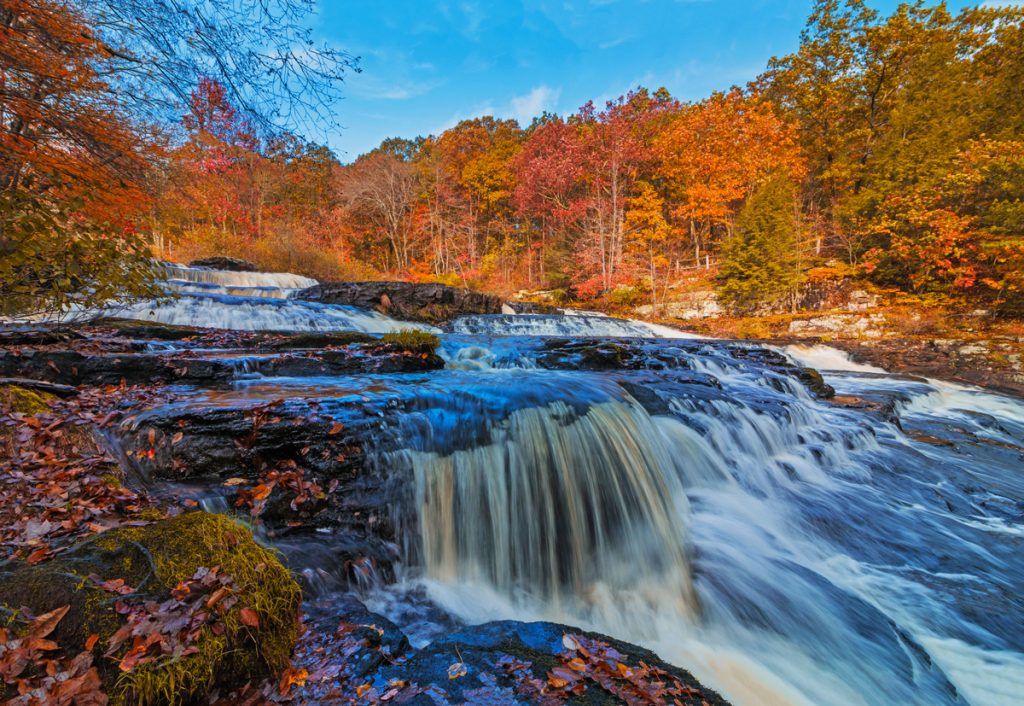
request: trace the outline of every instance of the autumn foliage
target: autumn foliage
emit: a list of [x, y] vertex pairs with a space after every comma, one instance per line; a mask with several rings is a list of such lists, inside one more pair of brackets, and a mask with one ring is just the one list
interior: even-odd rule
[[[912, 291], [991, 303], [1010, 313], [1020, 307], [1022, 98], [1024, 10], [971, 7], [955, 17], [942, 5], [905, 4], [886, 17], [859, 0], [817, 0], [795, 53], [774, 59], [756, 80], [691, 103], [641, 87], [602, 105], [588, 103], [570, 115], [542, 115], [526, 126], [490, 115], [463, 121], [440, 134], [408, 140], [392, 138], [346, 165], [326, 148], [270, 123], [230, 76], [198, 75], [184, 92], [188, 74], [174, 73], [170, 91], [182, 97], [177, 120], [155, 123], [123, 90], [138, 74], [142, 47], [123, 26], [116, 45], [76, 3], [0, 1], [0, 228], [0, 270], [5, 310], [58, 309], [145, 292], [147, 255], [183, 261], [225, 253], [250, 260], [267, 269], [295, 271], [323, 279], [401, 278], [502, 291], [537, 290], [548, 298], [664, 303], [683, 279], [712, 278], [728, 290], [730, 279], [773, 278], [773, 264], [749, 241], [741, 265], [726, 258], [744, 249], [738, 218], [760, 188], [784, 178], [792, 184], [794, 225], [782, 259], [816, 271], [843, 263], [848, 273]], [[785, 287], [759, 288], [770, 299], [785, 298], [802, 279], [798, 272]]]
[[[954, 17], [943, 6], [903, 5], [886, 18], [857, 0], [818, 0], [794, 54], [774, 59], [757, 80], [690, 103], [641, 87], [602, 106], [589, 103], [567, 116], [543, 115], [527, 126], [488, 116], [463, 121], [440, 134], [411, 140], [391, 139], [345, 166], [320, 147], [274, 148], [266, 138], [255, 139], [227, 105], [213, 111], [224, 118], [216, 127], [201, 115], [225, 93], [206, 83], [197, 89], [184, 124], [191, 137], [172, 163], [177, 187], [163, 191], [160, 242], [172, 257], [231, 252], [270, 268], [296, 269], [331, 279], [382, 277], [436, 281], [509, 293], [536, 289], [549, 299], [662, 304], [681, 281], [696, 277], [717, 282], [723, 296], [749, 310], [790, 300], [808, 271], [837, 270], [915, 292], [1007, 306], [1020, 299], [1020, 153], [1023, 143], [1019, 82], [1024, 11], [1012, 9], [969, 9]], [[757, 192], [784, 180], [788, 202], [772, 206], [793, 215], [785, 236], [768, 241], [739, 222]], [[732, 297], [749, 282], [768, 282]]]

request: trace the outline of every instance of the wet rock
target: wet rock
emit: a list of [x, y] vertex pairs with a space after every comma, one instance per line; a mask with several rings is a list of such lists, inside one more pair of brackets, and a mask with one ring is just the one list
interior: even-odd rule
[[52, 326], [15, 326], [0, 327], [0, 346], [44, 345], [65, 343], [81, 339], [82, 335], [71, 329]]
[[138, 339], [146, 339], [166, 341], [177, 341], [193, 337], [197, 337], [210, 334], [209, 329], [152, 322], [141, 322], [137, 320], [116, 318], [117, 317], [102, 317], [92, 321], [90, 325], [104, 329], [111, 329], [114, 335], [127, 338]]
[[[286, 668], [299, 631], [300, 589], [273, 553], [256, 544], [248, 528], [225, 517], [197, 512], [139, 527], [115, 529], [77, 545], [54, 560], [35, 566], [17, 564], [0, 573], [0, 603], [10, 608], [26, 607], [36, 616], [66, 606], [70, 607], [50, 637], [74, 655], [93, 634], [99, 636], [92, 653], [105, 690], [115, 702], [152, 706], [163, 703], [195, 703], [212, 689], [230, 689], [252, 681], [276, 677]], [[180, 582], [188, 582], [201, 570], [219, 566], [220, 575], [229, 577], [236, 602], [222, 615], [223, 632], [202, 626], [194, 645], [198, 651], [190, 655], [143, 664], [126, 673], [119, 670], [117, 660], [104, 657], [111, 637], [127, 620], [117, 609], [118, 603], [141, 606], [146, 601], [166, 602]], [[241, 609], [252, 610], [257, 620], [242, 620]], [[103, 584], [123, 579], [123, 584]], [[110, 586], [126, 586], [120, 592]]]
[[380, 340], [368, 333], [354, 332], [315, 332], [268, 334], [260, 338], [270, 337], [264, 345], [270, 348], [278, 350], [296, 350], [305, 349], [318, 350], [323, 348], [345, 346], [362, 343], [373, 344]]
[[224, 256], [215, 256], [206, 258], [194, 260], [187, 265], [190, 267], [199, 267], [220, 270], [242, 272], [255, 272], [260, 270], [255, 264], [241, 259]]
[[[349, 562], [370, 561], [383, 578], [393, 578], [395, 528], [391, 524], [391, 508], [404, 491], [401, 479], [366, 467], [366, 443], [380, 437], [386, 411], [379, 402], [350, 399], [332, 404], [328, 413], [315, 399], [289, 399], [254, 405], [199, 407], [185, 403], [161, 406], [125, 421], [116, 431], [127, 462], [142, 478], [206, 484], [215, 488], [231, 478], [229, 486], [221, 486], [227, 505], [236, 505], [237, 493], [267, 482], [268, 474], [282, 471], [293, 474], [290, 481], [273, 484], [257, 519], [275, 536], [293, 535], [318, 529], [333, 532], [332, 547], [334, 566], [343, 567]], [[245, 512], [251, 505], [243, 504], [240, 511]], [[353, 579], [351, 567], [344, 572]]]
[[303, 353], [286, 353], [278, 355], [247, 355], [243, 352], [226, 352], [213, 355], [196, 355], [186, 350], [169, 353], [127, 353], [93, 354], [70, 350], [53, 349], [29, 351], [22, 353], [0, 350], [0, 376], [22, 378], [66, 385], [97, 385], [138, 384], [222, 386], [243, 375], [257, 373], [269, 376], [288, 376], [301, 377], [379, 372], [419, 372], [444, 368], [444, 361], [436, 355], [406, 351], [376, 341], [372, 344]]
[[321, 284], [302, 291], [295, 295], [297, 299], [322, 303], [355, 306], [379, 311], [396, 319], [439, 324], [459, 316], [473, 314], [496, 314], [502, 311], [503, 302], [500, 297], [434, 283], [382, 282], [338, 282]]
[[553, 304], [543, 302], [529, 301], [508, 301], [504, 303], [508, 310], [501, 313], [511, 313], [521, 315], [545, 315], [558, 314], [562, 311]]
[[[674, 703], [696, 706], [722, 706], [728, 703], [715, 692], [702, 686], [690, 673], [665, 662], [648, 650], [601, 635], [558, 624], [501, 621], [465, 628], [427, 646], [402, 663], [382, 668], [373, 683], [385, 684], [394, 679], [417, 685], [423, 692], [406, 703], [436, 705], [435, 695], [450, 703], [495, 704], [535, 704], [542, 697], [538, 689], [554, 689], [568, 677], [576, 688], [566, 692], [564, 703], [570, 705], [596, 705], [634, 703]], [[683, 686], [680, 694], [651, 699], [655, 681]], [[594, 652], [575, 642], [573, 636], [611, 657], [615, 664], [596, 666], [600, 660]], [[574, 657], [580, 670], [565, 666]]]
[[947, 380], [980, 386], [1015, 395], [1024, 395], [1024, 344], [1008, 337], [969, 341], [927, 338], [899, 337], [872, 341], [841, 339], [830, 340], [825, 344], [848, 352], [856, 362], [874, 365], [894, 373]]
[[226, 383], [235, 376], [234, 367], [224, 361], [200, 358], [174, 358], [151, 354], [126, 354], [94, 355], [68, 350], [27, 351], [21, 354], [0, 350], [0, 376], [21, 377], [67, 385], [117, 385], [123, 381], [127, 384], [192, 384], [215, 385]]
[[22, 378], [0, 378], [0, 389], [10, 385], [21, 389], [52, 396], [65, 398], [77, 395], [79, 391], [75, 387]]

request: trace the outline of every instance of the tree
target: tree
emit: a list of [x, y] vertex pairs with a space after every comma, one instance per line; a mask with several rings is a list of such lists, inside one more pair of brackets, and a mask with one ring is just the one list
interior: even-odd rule
[[797, 179], [805, 172], [794, 129], [777, 116], [771, 104], [756, 94], [746, 95], [737, 88], [727, 93], [718, 93], [703, 102], [685, 107], [669, 119], [665, 127], [655, 139], [654, 148], [659, 160], [659, 174], [664, 180], [673, 204], [673, 216], [688, 232], [692, 247], [694, 264], [699, 266], [716, 239], [731, 234], [736, 211], [755, 187], [775, 170], [784, 169]]
[[410, 163], [387, 151], [376, 151], [361, 157], [352, 165], [344, 170], [341, 182], [341, 201], [353, 218], [365, 221], [373, 231], [384, 237], [391, 256], [382, 263], [385, 269], [400, 272], [408, 270], [413, 261], [411, 216], [415, 202], [417, 187], [415, 170]]
[[672, 230], [666, 216], [667, 208], [664, 199], [650, 183], [642, 182], [637, 187], [637, 194], [630, 199], [625, 219], [625, 225], [627, 236], [627, 252], [640, 261], [640, 271], [646, 270], [646, 275], [649, 280], [652, 306], [658, 307], [659, 286], [664, 286], [666, 271], [671, 262], [669, 251]]
[[223, 85], [227, 100], [265, 132], [302, 128], [322, 129], [337, 126], [337, 106], [345, 74], [359, 71], [359, 58], [315, 39], [308, 19], [315, 14], [316, 0], [72, 0], [102, 41], [113, 82], [118, 86], [126, 108], [143, 121], [158, 124], [173, 124], [200, 79], [209, 78]]
[[758, 187], [745, 204], [738, 217], [735, 232], [726, 242], [718, 278], [718, 294], [735, 311], [746, 314], [753, 313], [763, 306], [777, 304], [794, 295], [802, 281], [801, 258], [796, 196], [792, 180], [783, 173], [772, 177]]
[[109, 57], [82, 17], [63, 3], [40, 0], [31, 3], [3, 0], [0, 5], [0, 200], [0, 293], [6, 314], [61, 313], [72, 304], [91, 306], [110, 298], [152, 293], [149, 262], [132, 220], [147, 203], [142, 181], [149, 157], [120, 106], [116, 91], [103, 79], [109, 68]]

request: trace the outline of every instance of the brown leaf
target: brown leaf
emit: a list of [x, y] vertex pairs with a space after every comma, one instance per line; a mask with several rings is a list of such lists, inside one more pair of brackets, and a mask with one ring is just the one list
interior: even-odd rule
[[259, 627], [260, 623], [258, 614], [250, 608], [242, 608], [240, 612], [240, 618], [242, 623], [248, 627], [257, 628]]
[[71, 606], [66, 605], [36, 618], [29, 627], [29, 634], [34, 637], [41, 638], [45, 637], [53, 631], [62, 618], [66, 615]]

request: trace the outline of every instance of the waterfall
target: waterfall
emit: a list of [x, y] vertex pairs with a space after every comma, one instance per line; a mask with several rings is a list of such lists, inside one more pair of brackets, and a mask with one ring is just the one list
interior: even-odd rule
[[[386, 541], [398, 541], [398, 584], [362, 586], [368, 607], [396, 620], [414, 641], [426, 641], [457, 622], [474, 623], [503, 618], [567, 623], [647, 646], [741, 706], [783, 705], [1016, 706], [1024, 689], [1024, 629], [1020, 599], [1024, 570], [1024, 401], [972, 388], [888, 374], [824, 346], [784, 348], [790, 358], [822, 369], [828, 383], [864, 405], [819, 400], [771, 357], [727, 343], [663, 340], [693, 336], [639, 322], [580, 313], [572, 316], [476, 316], [457, 319], [439, 349], [449, 367], [426, 374], [375, 374], [329, 378], [255, 378], [219, 393], [177, 403], [190, 409], [305, 396], [327, 411], [336, 406], [362, 425], [367, 478], [382, 482], [381, 500], [393, 503]], [[373, 312], [275, 297], [226, 297], [222, 288], [289, 285], [204, 280], [197, 274], [175, 301], [142, 303], [120, 314], [170, 323], [252, 329], [387, 331], [410, 326]], [[551, 337], [633, 337], [630, 369], [571, 369], [573, 355], [547, 357], [574, 348]], [[304, 535], [312, 567], [330, 573], [331, 549]]]
[[489, 428], [489, 439], [477, 446], [448, 453], [416, 452], [407, 459], [414, 470], [420, 547], [426, 576], [437, 581], [486, 586], [505, 595], [521, 594], [559, 611], [564, 605], [591, 601], [595, 610], [616, 602], [639, 601], [675, 605], [675, 612], [689, 616], [695, 609], [684, 544], [685, 499], [675, 475], [664, 471], [673, 467], [673, 459], [647, 414], [637, 404], [618, 400], [595, 405], [581, 413], [560, 402], [517, 411]]
[[175, 295], [165, 299], [141, 301], [110, 307], [103, 311], [103, 315], [181, 326], [259, 331], [356, 331], [372, 333], [387, 333], [407, 329], [416, 329], [437, 332], [436, 328], [427, 325], [398, 321], [377, 312], [349, 306], [329, 305], [291, 299], [296, 292], [317, 284], [316, 280], [288, 273], [242, 272], [217, 270], [163, 263], [168, 291]]
[[175, 325], [243, 330], [294, 331], [357, 331], [375, 333], [386, 333], [404, 329], [437, 330], [431, 326], [398, 321], [377, 312], [347, 306], [329, 305], [279, 298], [250, 298], [219, 295], [182, 295], [176, 298], [157, 301], [144, 301], [107, 309], [107, 315]]
[[501, 336], [540, 336], [585, 337], [678, 338], [699, 338], [671, 328], [643, 322], [590, 314], [556, 315], [502, 315], [478, 315], [461, 317], [451, 322], [451, 329], [454, 333], [463, 334]]
[[162, 263], [166, 280], [176, 284], [206, 285], [206, 289], [214, 288], [220, 290], [209, 293], [234, 294], [241, 294], [240, 290], [269, 292], [305, 289], [317, 285], [318, 281], [310, 278], [289, 273], [272, 273], [217, 270], [206, 268], [185, 266], [171, 263]]
[[[674, 372], [566, 373], [469, 367], [415, 383], [394, 437], [406, 448], [379, 457], [380, 467], [412, 475], [411, 497], [397, 510], [406, 525], [407, 584], [367, 600], [385, 612], [416, 586], [436, 605], [470, 623], [503, 618], [567, 622], [648, 646], [740, 704], [1014, 704], [1024, 681], [1021, 635], [1013, 628], [1014, 583], [1024, 572], [1016, 548], [1024, 538], [1006, 498], [1024, 498], [1017, 455], [987, 456], [984, 464], [913, 440], [887, 421], [817, 401], [796, 385], [786, 386], [759, 366], [699, 356], [692, 365], [718, 377], [722, 390], [692, 385]], [[975, 421], [1000, 447], [1024, 442], [1020, 402], [1002, 398], [998, 404], [974, 399], [974, 406], [997, 411], [999, 420]], [[928, 400], [915, 391], [905, 405], [904, 425], [924, 424]], [[984, 593], [985, 612], [966, 599], [980, 575], [999, 586]], [[865, 394], [880, 381], [875, 371], [843, 371], [859, 379]], [[974, 398], [946, 390], [946, 406], [961, 407]], [[885, 380], [889, 393], [920, 384]], [[983, 504], [969, 496], [978, 485], [990, 489]], [[925, 386], [928, 395], [942, 395], [942, 386]]]

